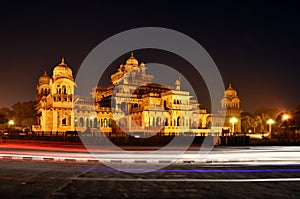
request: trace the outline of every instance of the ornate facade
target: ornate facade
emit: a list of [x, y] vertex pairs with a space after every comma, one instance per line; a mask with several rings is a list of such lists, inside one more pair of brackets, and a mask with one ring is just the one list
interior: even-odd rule
[[54, 68], [52, 78], [49, 77], [46, 72], [40, 77], [37, 86], [37, 92], [36, 99], [37, 103], [36, 108], [38, 116], [38, 125], [34, 127], [34, 130], [41, 131], [56, 132], [60, 132], [71, 131], [75, 130], [74, 125], [74, 121], [73, 102], [74, 88], [75, 84], [71, 69], [64, 61], [63, 57], [61, 63]]
[[[116, 73], [111, 75], [111, 85], [106, 87], [99, 86], [93, 89], [92, 98], [83, 98], [79, 96], [74, 96], [75, 83], [72, 74], [71, 68], [62, 60], [60, 64], [54, 68], [52, 78], [45, 73], [40, 77], [37, 86], [37, 104], [36, 108], [38, 115], [39, 125], [35, 126], [34, 130], [41, 131], [57, 132], [75, 131], [85, 132], [87, 131], [98, 132], [100, 131], [109, 134], [120, 134], [127, 132], [152, 135], [157, 133], [166, 134], [180, 134], [189, 132], [198, 133], [208, 133], [212, 131], [210, 127], [210, 119], [212, 115], [204, 109], [200, 109], [197, 101], [192, 99], [193, 98], [188, 91], [181, 90], [181, 82], [177, 79], [173, 85], [167, 86], [152, 83], [153, 76], [148, 74], [146, 65], [143, 62], [139, 63], [132, 53], [124, 65], [120, 65]], [[230, 127], [227, 120], [233, 116], [239, 118], [240, 110], [240, 101], [235, 90], [230, 87], [225, 91], [225, 95], [221, 102], [222, 107], [220, 112], [225, 111], [228, 115], [226, 120], [225, 127]], [[240, 130], [240, 118], [237, 124], [236, 131]], [[214, 132], [219, 132], [222, 127], [214, 128]]]
[[236, 90], [232, 88], [231, 84], [229, 84], [229, 87], [225, 90], [224, 95], [220, 103], [221, 103], [221, 107], [219, 111], [222, 115], [225, 115], [225, 120], [223, 129], [227, 129], [231, 132], [241, 132], [241, 118], [240, 114], [241, 114], [243, 110], [241, 108], [241, 101], [237, 94]]

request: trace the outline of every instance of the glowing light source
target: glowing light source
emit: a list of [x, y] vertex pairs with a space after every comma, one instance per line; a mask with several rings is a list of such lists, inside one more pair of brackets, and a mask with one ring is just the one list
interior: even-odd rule
[[290, 119], [290, 115], [286, 114], [285, 113], [282, 117], [282, 121], [283, 119], [284, 121]]
[[276, 123], [273, 121], [275, 120], [270, 119], [268, 121], [267, 119], [267, 124], [269, 124], [269, 131], [270, 133], [272, 129], [271, 128], [272, 124]]
[[7, 123], [11, 126], [13, 126], [14, 125], [14, 121], [12, 120], [11, 120]]
[[230, 122], [231, 124], [232, 122], [232, 134], [235, 130], [234, 128], [235, 126], [235, 122], [236, 124], [238, 120], [236, 119], [238, 118], [233, 117], [229, 120]]

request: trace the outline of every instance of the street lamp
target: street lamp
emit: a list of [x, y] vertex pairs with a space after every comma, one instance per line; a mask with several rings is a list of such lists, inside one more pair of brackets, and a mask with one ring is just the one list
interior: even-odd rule
[[14, 121], [12, 120], [11, 119], [8, 123], [10, 126], [11, 128], [14, 124]]
[[273, 121], [275, 120], [270, 119], [268, 121], [267, 119], [267, 124], [269, 124], [269, 131], [271, 134], [271, 128], [272, 124], [276, 123]]
[[290, 115], [289, 114], [285, 114], [282, 116], [282, 120], [285, 121], [289, 119], [290, 119]]
[[236, 122], [237, 124], [237, 118], [233, 117], [230, 119], [230, 123], [232, 123], [232, 135], [234, 133], [235, 129], [234, 130], [235, 124]]

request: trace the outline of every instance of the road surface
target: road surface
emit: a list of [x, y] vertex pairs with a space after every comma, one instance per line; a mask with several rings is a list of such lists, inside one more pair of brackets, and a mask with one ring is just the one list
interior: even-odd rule
[[142, 173], [126, 173], [117, 171], [99, 163], [81, 163], [73, 162], [69, 163], [61, 162], [40, 162], [24, 160], [20, 161], [2, 160], [0, 163], [0, 198], [53, 198], [57, 199], [66, 198], [169, 198], [274, 198], [300, 198], [300, 165], [286, 166], [237, 166], [221, 165], [175, 164], [154, 172]]

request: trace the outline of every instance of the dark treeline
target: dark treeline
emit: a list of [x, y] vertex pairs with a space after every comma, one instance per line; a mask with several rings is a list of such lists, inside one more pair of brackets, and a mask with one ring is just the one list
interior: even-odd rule
[[35, 102], [33, 101], [29, 101], [27, 102], [19, 102], [15, 103], [12, 107], [12, 109], [6, 108], [0, 108], [0, 127], [1, 129], [9, 127], [8, 126], [8, 121], [13, 120], [15, 126], [22, 127], [30, 128], [34, 123], [35, 125], [36, 119]]

